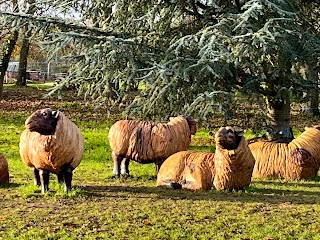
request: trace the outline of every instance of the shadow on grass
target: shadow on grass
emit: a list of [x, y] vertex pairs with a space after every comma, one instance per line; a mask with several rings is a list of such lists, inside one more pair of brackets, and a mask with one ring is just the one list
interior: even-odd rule
[[295, 186], [308, 187], [312, 188], [316, 187], [320, 187], [320, 179], [315, 179], [317, 178], [313, 179], [312, 178], [312, 182], [307, 181], [303, 181], [299, 182], [298, 181], [294, 182], [280, 182], [272, 180], [258, 180], [256, 179], [251, 182], [254, 184], [269, 184], [281, 186]]
[[0, 188], [4, 189], [11, 188], [17, 188], [21, 186], [22, 185], [24, 184], [14, 183], [0, 183]]
[[[209, 191], [197, 191], [195, 192], [187, 190], [175, 190], [156, 187], [146, 187], [136, 186], [132, 187], [122, 186], [79, 186], [82, 190], [86, 192], [87, 196], [100, 197], [108, 197], [106, 198], [115, 197], [117, 198], [122, 197], [134, 197], [120, 194], [125, 193], [134, 194], [138, 198], [148, 198], [182, 200], [182, 199], [199, 200], [205, 200], [239, 202], [256, 202], [278, 204], [282, 203], [305, 204], [315, 204], [319, 202], [320, 191], [300, 191], [280, 190], [265, 188], [258, 188], [250, 187], [244, 192], [239, 192], [217, 191], [213, 190]], [[113, 193], [119, 194], [120, 195], [111, 194]], [[157, 196], [150, 196], [155, 195]]]

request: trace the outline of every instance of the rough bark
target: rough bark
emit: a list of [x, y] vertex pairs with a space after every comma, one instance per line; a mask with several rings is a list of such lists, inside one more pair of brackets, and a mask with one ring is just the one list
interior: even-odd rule
[[268, 111], [267, 114], [270, 126], [273, 130], [271, 137], [273, 141], [289, 143], [294, 137], [290, 126], [291, 120], [290, 105], [290, 101], [289, 96], [282, 96], [280, 97], [274, 98], [270, 97], [266, 97], [266, 102]]
[[314, 116], [318, 116], [319, 114], [319, 106], [318, 108], [319, 102], [319, 89], [318, 85], [319, 83], [318, 74], [316, 70], [309, 67], [308, 78], [314, 82], [315, 82], [314, 87], [311, 89], [310, 94], [310, 107], [311, 111]]
[[[11, 56], [17, 41], [18, 37], [18, 31], [14, 31], [11, 36], [10, 36], [6, 47], [3, 55], [2, 56], [0, 67], [0, 101], [3, 97], [3, 86], [5, 75], [6, 72], [8, 67]], [[12, 0], [13, 12], [17, 12], [19, 10], [17, 0]]]
[[[27, 66], [27, 60], [30, 46], [30, 42], [29, 39], [31, 36], [31, 30], [28, 29], [28, 26], [26, 26], [25, 29], [25, 36], [23, 39], [21, 48], [20, 52], [19, 67], [18, 75], [16, 85], [25, 86], [27, 78], [26, 80], [27, 74], [26, 76]], [[36, 10], [34, 6], [30, 5], [31, 6], [27, 12], [27, 13], [32, 15], [35, 11]], [[33, 0], [28, 0], [29, 4], [32, 4], [36, 2]]]
[[17, 41], [18, 37], [18, 31], [14, 31], [16, 32], [13, 32], [9, 39], [7, 43], [6, 49], [3, 56], [2, 57], [0, 67], [0, 99], [4, 98], [3, 97], [3, 86], [5, 74], [7, 70], [10, 60], [11, 56]]
[[23, 39], [21, 48], [20, 52], [19, 67], [18, 75], [16, 85], [24, 86], [26, 85], [26, 81], [27, 75], [26, 77], [27, 65], [27, 61], [29, 50], [30, 43], [28, 37], [29, 39], [30, 34], [26, 34], [28, 35]]

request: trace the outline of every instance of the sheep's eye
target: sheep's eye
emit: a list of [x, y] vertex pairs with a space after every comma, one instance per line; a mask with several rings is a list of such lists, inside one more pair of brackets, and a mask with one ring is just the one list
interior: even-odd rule
[[42, 112], [42, 116], [47, 116], [47, 113], [46, 112]]

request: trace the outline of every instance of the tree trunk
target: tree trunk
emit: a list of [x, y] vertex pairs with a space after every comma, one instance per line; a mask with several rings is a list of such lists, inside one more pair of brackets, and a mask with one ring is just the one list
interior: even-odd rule
[[[18, 31], [14, 31], [10, 37], [4, 50], [4, 54], [2, 56], [0, 67], [0, 101], [3, 97], [3, 85], [5, 76], [10, 60], [11, 56], [17, 41], [18, 37]], [[17, 0], [12, 0], [12, 2], [13, 12], [17, 12], [19, 11], [18, 7], [18, 3]]]
[[310, 95], [311, 94], [310, 108], [312, 113], [314, 116], [318, 116], [319, 114], [319, 110], [318, 106], [319, 102], [319, 90], [318, 86], [315, 86], [313, 90], [312, 88]]
[[29, 49], [30, 44], [28, 38], [30, 34], [28, 34], [23, 40], [20, 52], [19, 67], [18, 75], [16, 85], [25, 86], [26, 84], [26, 80], [27, 74], [26, 76], [27, 65], [27, 61]]
[[310, 107], [311, 111], [314, 116], [318, 116], [319, 114], [319, 107], [318, 109], [319, 101], [319, 89], [318, 85], [319, 81], [318, 74], [316, 70], [312, 68], [308, 68], [308, 74], [307, 72], [308, 79], [315, 83], [314, 86], [315, 87], [311, 89], [310, 96], [311, 97], [310, 102]]
[[0, 99], [4, 98], [3, 97], [3, 86], [5, 74], [7, 70], [11, 56], [12, 53], [16, 44], [18, 37], [18, 31], [14, 31], [10, 37], [8, 42], [1, 60], [0, 69]]
[[285, 142], [287, 143], [291, 141], [294, 137], [292, 132], [292, 128], [290, 126], [291, 121], [290, 106], [290, 100], [288, 96], [278, 98], [270, 97], [266, 97], [266, 102], [268, 111], [267, 114], [270, 126], [272, 129], [271, 137], [272, 141], [281, 142]]

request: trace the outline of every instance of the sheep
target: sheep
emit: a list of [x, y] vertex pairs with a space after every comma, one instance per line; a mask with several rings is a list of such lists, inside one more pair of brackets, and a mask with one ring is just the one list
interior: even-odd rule
[[189, 116], [178, 116], [176, 117], [171, 117], [169, 123], [155, 123], [146, 121], [126, 120], [119, 120], [110, 128], [108, 137], [111, 149], [112, 149], [112, 158], [114, 163], [113, 174], [116, 176], [125, 175], [129, 175], [129, 163], [130, 159], [143, 164], [150, 163], [156, 163], [156, 174], [165, 159], [176, 152], [186, 150], [191, 141], [191, 135], [195, 134], [197, 130], [197, 126], [198, 122]]
[[169, 187], [174, 189], [209, 190], [214, 187], [215, 189], [220, 190], [226, 189], [229, 190], [238, 190], [243, 188], [251, 183], [251, 179], [254, 163], [254, 159], [249, 149], [248, 144], [243, 136], [243, 131], [237, 131], [232, 127], [226, 126], [228, 127], [222, 127], [216, 132], [215, 136], [216, 148], [215, 153], [205, 152], [185, 151], [176, 153], [165, 160], [160, 169], [157, 179], [157, 186]]
[[8, 163], [5, 157], [0, 153], [0, 183], [9, 183], [9, 176]]
[[21, 135], [19, 144], [21, 160], [32, 169], [35, 185], [41, 186], [41, 192], [44, 193], [49, 190], [49, 174], [53, 173], [57, 175], [60, 184], [64, 183], [66, 192], [71, 191], [71, 186], [73, 170], [80, 164], [84, 151], [84, 138], [77, 126], [72, 122], [61, 112], [53, 111], [49, 108], [46, 108], [35, 111], [25, 122], [25, 129]]
[[320, 126], [318, 125], [308, 128], [298, 137], [288, 143], [262, 142], [256, 142], [249, 145], [255, 159], [255, 164], [253, 172], [253, 178], [277, 178], [298, 180], [311, 178], [317, 175], [320, 165], [320, 155], [319, 157], [320, 149]]

